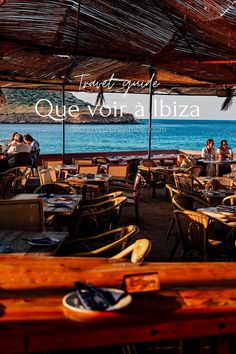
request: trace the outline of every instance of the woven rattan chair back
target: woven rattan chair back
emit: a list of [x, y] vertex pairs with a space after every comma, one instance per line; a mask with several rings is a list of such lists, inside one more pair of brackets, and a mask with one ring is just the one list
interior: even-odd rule
[[209, 217], [205, 215], [195, 211], [183, 210], [181, 211], [179, 210], [174, 211], [176, 220], [178, 227], [180, 239], [183, 247], [183, 257], [189, 252], [198, 251], [205, 261], [207, 259], [208, 249], [208, 240], [213, 234], [212, 224]]
[[40, 231], [44, 230], [43, 204], [42, 199], [22, 200], [14, 200], [0, 200], [0, 229], [18, 230], [35, 231]]

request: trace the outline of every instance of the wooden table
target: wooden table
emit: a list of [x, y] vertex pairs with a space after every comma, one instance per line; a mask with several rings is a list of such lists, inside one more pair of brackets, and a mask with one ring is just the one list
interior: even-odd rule
[[225, 237], [226, 241], [230, 244], [231, 247], [235, 247], [235, 242], [236, 236], [235, 238], [236, 226], [236, 215], [234, 216], [228, 216], [224, 213], [220, 212], [222, 211], [217, 210], [217, 207], [210, 207], [206, 208], [201, 208], [197, 209], [197, 211], [223, 223], [228, 226], [230, 230], [229, 231], [226, 235]]
[[[60, 195], [55, 194], [53, 197], [47, 198], [41, 198], [44, 200], [43, 207], [43, 208], [45, 215], [49, 215], [54, 214], [52, 215], [68, 216], [72, 216], [78, 205], [81, 200], [81, 196], [76, 194], [72, 195]], [[37, 194], [23, 193], [22, 193], [13, 197], [12, 199], [19, 200], [21, 200], [39, 198]], [[56, 202], [66, 203], [66, 206], [62, 206], [60, 207], [53, 205], [54, 202], [58, 203]], [[66, 201], [62, 201], [61, 198], [66, 198]]]
[[[61, 244], [68, 236], [68, 232], [48, 232], [24, 231], [0, 230], [0, 246], [4, 243], [8, 243], [10, 245], [10, 249], [11, 253], [19, 253], [24, 255], [37, 256], [50, 256], [55, 255]], [[42, 237], [51, 237], [60, 241], [58, 244], [51, 246], [33, 246], [24, 240], [22, 239], [27, 238], [31, 239], [36, 238], [40, 238]]]
[[226, 164], [228, 165], [232, 164], [236, 164], [236, 160], [211, 160], [199, 159], [198, 161], [202, 162], [206, 164], [211, 164], [215, 165], [216, 175], [217, 176], [219, 176], [219, 166], [222, 165]]
[[[0, 324], [0, 341], [1, 353], [27, 353], [80, 348], [97, 347], [107, 345], [148, 342], [160, 340], [197, 337], [203, 336], [218, 335], [219, 341], [227, 334], [236, 332], [236, 267], [229, 263], [153, 263], [138, 265], [101, 258], [85, 258], [26, 257], [8, 256], [0, 256], [1, 269], [0, 276]], [[122, 310], [114, 312], [85, 314], [73, 312], [64, 308], [62, 304], [62, 297], [73, 290], [73, 283], [78, 280], [90, 282], [98, 286], [105, 286], [121, 288], [124, 281], [124, 276], [136, 276], [135, 284], [139, 283], [144, 287], [148, 284], [147, 277], [150, 273], [158, 275], [161, 286], [161, 291], [144, 292], [132, 294], [132, 303]], [[225, 346], [219, 353], [227, 353]]]
[[62, 164], [64, 165], [57, 165], [54, 167], [56, 171], [60, 172], [59, 173], [59, 177], [60, 179], [63, 174], [63, 172], [70, 172], [74, 174], [78, 172], [78, 166], [74, 165], [68, 165]]
[[[66, 178], [66, 182], [75, 187], [77, 186], [80, 187], [82, 186], [82, 191], [83, 199], [87, 198], [86, 197], [87, 187], [89, 185], [95, 185], [99, 187], [102, 186], [103, 186], [105, 189], [109, 181], [112, 177], [112, 175], [108, 174], [77, 174], [67, 179]], [[92, 177], [90, 179], [89, 175]]]
[[217, 207], [209, 207], [205, 208], [200, 208], [196, 210], [202, 213], [215, 219], [223, 222], [227, 224], [228, 226], [236, 228], [236, 213], [235, 216], [227, 216], [226, 213], [217, 210]]

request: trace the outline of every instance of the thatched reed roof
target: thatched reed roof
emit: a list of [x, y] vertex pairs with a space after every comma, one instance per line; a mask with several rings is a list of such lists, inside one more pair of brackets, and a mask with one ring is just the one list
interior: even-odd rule
[[[216, 88], [225, 85], [236, 89], [236, 3], [232, 0], [125, 0], [20, 0], [0, 0], [0, 86], [12, 85], [15, 87], [30, 88], [43, 87], [49, 83], [52, 90], [63, 84], [70, 90], [84, 89], [97, 90], [97, 86], [81, 87], [81, 74], [85, 75], [82, 80], [99, 81], [109, 79], [113, 73], [115, 78], [148, 81], [150, 76], [149, 67], [157, 73], [157, 80], [162, 85], [157, 88], [167, 92], [171, 89], [179, 93], [214, 93]], [[146, 91], [139, 88], [132, 88], [130, 91]], [[119, 90], [120, 82], [113, 90]]]

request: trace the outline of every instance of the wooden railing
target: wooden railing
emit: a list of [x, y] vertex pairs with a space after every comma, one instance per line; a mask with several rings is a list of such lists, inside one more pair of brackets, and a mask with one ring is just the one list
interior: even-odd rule
[[[222, 339], [228, 338], [221, 336], [236, 332], [236, 268], [233, 263], [149, 263], [138, 265], [101, 258], [49, 258], [5, 255], [0, 257], [1, 266], [0, 279], [0, 343], [1, 353], [34, 352], [93, 347], [108, 345], [147, 342], [161, 340], [216, 335], [222, 348]], [[62, 299], [65, 294], [72, 291], [74, 282], [79, 281], [89, 282], [99, 286], [122, 288], [128, 276], [134, 290], [138, 289], [140, 293], [132, 293], [132, 303], [124, 309], [114, 312], [95, 312], [91, 314], [75, 313], [63, 307]], [[155, 277], [160, 285], [160, 290], [150, 291], [142, 291], [152, 287]], [[227, 344], [221, 352], [227, 353]]]

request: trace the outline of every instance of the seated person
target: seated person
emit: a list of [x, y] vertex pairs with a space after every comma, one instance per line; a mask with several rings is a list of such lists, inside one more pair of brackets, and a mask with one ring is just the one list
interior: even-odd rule
[[[216, 153], [217, 157], [218, 160], [223, 161], [228, 160], [226, 159], [232, 160], [233, 158], [233, 152], [231, 148], [227, 146], [229, 145], [228, 144], [226, 140], [221, 140], [221, 144], [220, 145], [217, 149]], [[219, 176], [223, 176], [224, 174], [231, 173], [231, 168], [230, 164], [223, 164], [219, 166]]]
[[38, 141], [33, 138], [30, 134], [26, 134], [25, 136], [24, 134], [24, 143], [28, 145], [30, 147], [30, 151], [31, 163], [32, 167], [34, 168], [38, 167], [36, 165], [37, 161], [40, 151], [40, 146]]
[[227, 146], [229, 145], [228, 144], [226, 140], [221, 140], [221, 144], [217, 149], [217, 159], [222, 161], [228, 159], [232, 160], [233, 158], [233, 152], [231, 148]]
[[[206, 146], [202, 149], [201, 156], [203, 159], [208, 160], [215, 160], [216, 154], [215, 148], [213, 147], [214, 145], [214, 140], [212, 139], [208, 139], [206, 142]], [[206, 167], [206, 175], [212, 177], [216, 175], [215, 169], [215, 165], [212, 164], [212, 163], [208, 163]]]
[[18, 153], [22, 152], [26, 152], [30, 153], [30, 146], [28, 144], [24, 144], [23, 140], [23, 136], [20, 134], [15, 134], [14, 139], [14, 141], [15, 145], [12, 144], [7, 151], [8, 156], [9, 155]]
[[214, 146], [213, 148], [214, 144], [214, 140], [212, 139], [208, 139], [206, 143], [206, 145], [202, 150], [201, 154], [202, 158], [204, 158], [206, 160], [215, 160], [215, 158], [216, 152]]
[[15, 135], [19, 133], [17, 132], [13, 132], [10, 137], [10, 139], [7, 143], [7, 146], [16, 145], [16, 141], [14, 139]]

